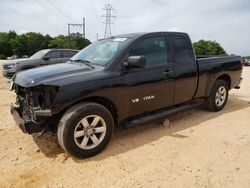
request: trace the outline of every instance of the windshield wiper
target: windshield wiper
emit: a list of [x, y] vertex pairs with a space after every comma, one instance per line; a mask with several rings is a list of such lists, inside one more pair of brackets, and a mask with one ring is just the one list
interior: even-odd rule
[[86, 64], [88, 66], [93, 69], [95, 68], [92, 64], [91, 66], [91, 62], [87, 60], [79, 59], [74, 60], [70, 59], [70, 62], [78, 62]]

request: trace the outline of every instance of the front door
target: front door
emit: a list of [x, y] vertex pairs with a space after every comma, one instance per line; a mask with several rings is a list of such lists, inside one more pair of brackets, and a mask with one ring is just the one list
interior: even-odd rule
[[167, 55], [166, 40], [165, 36], [156, 36], [154, 37], [146, 38], [141, 41], [129, 52], [128, 56], [133, 56], [142, 55], [146, 57], [146, 68], [132, 68], [128, 69], [124, 76], [124, 81], [126, 89], [126, 99], [128, 103], [128, 116], [131, 116], [163, 108], [174, 104], [174, 78], [173, 65], [167, 63]]
[[50, 51], [52, 52], [47, 52], [49, 53], [45, 56], [49, 59], [43, 60], [43, 61], [41, 65], [49, 65], [58, 63], [58, 59], [60, 54], [59, 53], [58, 51]]

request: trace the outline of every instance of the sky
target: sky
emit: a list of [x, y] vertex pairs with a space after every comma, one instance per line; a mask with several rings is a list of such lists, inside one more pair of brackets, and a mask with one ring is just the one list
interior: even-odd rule
[[222, 45], [228, 54], [246, 55], [250, 55], [250, 0], [155, 0], [0, 0], [0, 32], [7, 32], [14, 29], [17, 33], [34, 32], [38, 32], [55, 36], [61, 34], [67, 35], [67, 23], [81, 23], [84, 16], [86, 20], [86, 37], [93, 41], [97, 39], [97, 32], [99, 38], [103, 38], [104, 34], [104, 18], [100, 16], [106, 14], [103, 9], [105, 4], [109, 3], [113, 5], [114, 9], [113, 13], [115, 17], [113, 20], [112, 31], [112, 35], [137, 32], [166, 31], [176, 31], [187, 32], [190, 36], [193, 42], [197, 41], [201, 39], [216, 41]]

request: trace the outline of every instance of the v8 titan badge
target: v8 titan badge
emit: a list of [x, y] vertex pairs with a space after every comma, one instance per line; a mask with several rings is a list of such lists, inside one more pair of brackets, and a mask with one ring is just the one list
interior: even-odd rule
[[147, 101], [154, 99], [156, 97], [153, 95], [148, 95], [150, 96], [146, 96], [142, 97], [140, 101], [140, 99], [140, 98], [136, 98], [132, 99], [132, 103], [139, 103], [141, 101]]

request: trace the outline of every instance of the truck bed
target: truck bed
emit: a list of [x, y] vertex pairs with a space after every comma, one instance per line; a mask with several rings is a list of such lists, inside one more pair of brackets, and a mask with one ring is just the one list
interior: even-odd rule
[[198, 67], [199, 71], [199, 78], [197, 92], [194, 98], [198, 98], [204, 96], [208, 96], [211, 88], [215, 80], [218, 78], [219, 74], [224, 73], [222, 74], [228, 75], [228, 80], [230, 83], [230, 89], [231, 89], [239, 85], [240, 80], [238, 78], [242, 77], [241, 76], [242, 69], [241, 68], [241, 57], [239, 56], [217, 56], [213, 57], [205, 57], [197, 58]]

